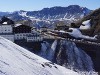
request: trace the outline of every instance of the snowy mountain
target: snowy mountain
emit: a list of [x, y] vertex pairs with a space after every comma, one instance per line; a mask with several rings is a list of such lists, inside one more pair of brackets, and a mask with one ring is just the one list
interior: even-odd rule
[[10, 14], [9, 12], [0, 12], [0, 16], [4, 16]]
[[61, 6], [57, 7], [58, 6], [50, 8], [45, 8], [41, 10], [37, 11], [23, 11], [25, 10], [16, 11], [8, 15], [8, 17], [12, 19], [13, 20], [17, 21], [24, 20], [31, 20], [34, 25], [38, 27], [45, 26], [45, 25], [49, 27], [50, 26], [51, 26], [59, 21], [63, 21], [64, 23], [69, 25], [71, 22], [74, 22], [82, 18], [91, 12], [91, 10], [89, 10], [89, 9], [85, 7], [81, 7], [77, 5], [71, 5], [67, 7], [59, 7]]
[[[22, 11], [24, 10], [14, 12], [13, 14], [17, 14], [24, 17], [28, 17], [32, 16], [36, 18], [42, 19], [43, 20], [47, 20], [45, 19], [51, 20], [52, 18], [52, 20], [56, 19], [60, 20], [61, 18], [65, 19], [68, 18], [68, 15], [70, 20], [71, 16], [72, 18], [72, 15], [78, 14], [82, 14], [80, 15], [83, 16], [91, 12], [90, 11], [90, 10], [84, 7], [81, 7], [77, 5], [71, 5], [67, 7], [55, 7], [49, 8], [45, 8], [39, 11]], [[69, 15], [69, 14], [70, 14], [71, 15]], [[73, 18], [74, 18], [74, 17], [73, 16]]]
[[65, 69], [65, 68], [55, 64], [51, 62], [36, 55], [21, 47], [15, 44], [8, 40], [1, 37], [0, 38], [0, 75], [77, 75], [79, 74], [75, 72], [68, 69]]

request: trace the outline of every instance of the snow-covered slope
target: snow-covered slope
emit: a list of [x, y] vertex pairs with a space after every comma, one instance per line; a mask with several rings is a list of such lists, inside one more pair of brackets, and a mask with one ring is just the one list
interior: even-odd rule
[[84, 21], [80, 27], [80, 29], [85, 30], [83, 29], [87, 30], [85, 29], [90, 29], [91, 27], [90, 21], [92, 20], [86, 20], [88, 21]]
[[77, 73], [65, 68], [52, 63], [51, 62], [40, 57], [36, 55], [21, 47], [15, 44], [8, 40], [1, 37], [0, 38], [0, 75], [78, 75]]
[[78, 38], [90, 40], [97, 40], [96, 36], [98, 35], [96, 35], [93, 37], [85, 35], [84, 36], [78, 28], [70, 28], [68, 29], [73, 31], [71, 32], [65, 32], [72, 36], [76, 38]]

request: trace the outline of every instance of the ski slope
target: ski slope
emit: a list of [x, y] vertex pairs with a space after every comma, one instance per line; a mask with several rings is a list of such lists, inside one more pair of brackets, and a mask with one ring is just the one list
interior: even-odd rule
[[53, 63], [51, 63], [51, 62], [36, 55], [21, 47], [8, 40], [3, 38], [4, 37], [0, 37], [0, 75], [77, 75], [79, 74], [73, 71], [60, 66]]

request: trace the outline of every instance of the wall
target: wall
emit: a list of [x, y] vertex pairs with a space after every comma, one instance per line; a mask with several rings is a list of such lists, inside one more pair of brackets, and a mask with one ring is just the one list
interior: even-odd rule
[[14, 42], [14, 35], [13, 34], [11, 35], [0, 35], [0, 36], [5, 38], [13, 42]]
[[14, 37], [15, 39], [16, 40], [26, 39], [26, 36], [30, 35], [32, 33], [17, 33], [17, 35], [16, 33]]
[[35, 37], [35, 36], [31, 37], [27, 37], [27, 42], [31, 42], [38, 41], [43, 41], [43, 38], [40, 36], [36, 37], [38, 36]]
[[12, 33], [13, 31], [12, 26], [10, 25], [0, 25], [0, 33]]

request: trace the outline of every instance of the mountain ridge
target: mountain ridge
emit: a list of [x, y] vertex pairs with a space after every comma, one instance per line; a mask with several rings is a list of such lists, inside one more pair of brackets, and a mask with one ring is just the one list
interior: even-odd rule
[[71, 22], [75, 22], [82, 18], [91, 12], [92, 10], [89, 9], [85, 7], [82, 7], [78, 5], [71, 5], [67, 7], [55, 6], [57, 7], [45, 8], [41, 9], [43, 10], [35, 11], [26, 11], [22, 10], [18, 11], [15, 11], [6, 15], [8, 17], [13, 20], [19, 22], [17, 21], [30, 20], [31, 21], [33, 26], [40, 27], [45, 26], [50, 27], [50, 25], [52, 29], [53, 25], [54, 25], [59, 21], [63, 21], [66, 25], [70, 25]]

